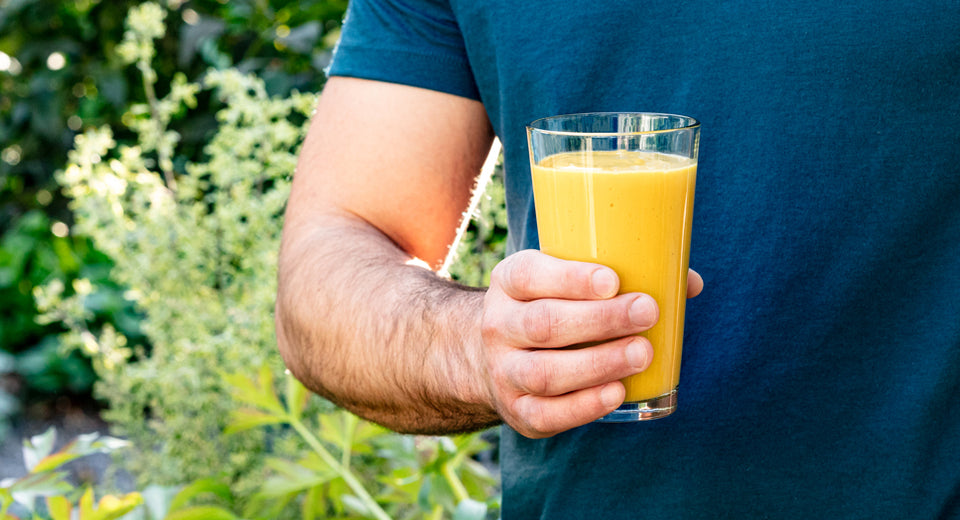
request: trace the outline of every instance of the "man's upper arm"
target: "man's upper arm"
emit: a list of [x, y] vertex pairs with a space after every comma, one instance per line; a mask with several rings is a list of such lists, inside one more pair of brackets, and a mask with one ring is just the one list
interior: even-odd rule
[[476, 177], [490, 147], [493, 135], [485, 110], [478, 101], [439, 92], [395, 84], [334, 76], [327, 82], [300, 157], [286, 216], [286, 239], [293, 239], [330, 215], [357, 217], [380, 230], [409, 254], [437, 267], [443, 261], [469, 199]]

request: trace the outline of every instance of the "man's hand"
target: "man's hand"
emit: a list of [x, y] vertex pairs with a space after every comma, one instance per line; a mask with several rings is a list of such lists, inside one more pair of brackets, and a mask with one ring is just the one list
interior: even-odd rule
[[[641, 372], [649, 365], [654, 352], [647, 338], [632, 335], [651, 328], [659, 318], [656, 302], [648, 295], [635, 293], [616, 296], [620, 282], [613, 270], [600, 265], [559, 260], [536, 251], [522, 251], [502, 261], [492, 273], [490, 287], [486, 293], [481, 327], [487, 383], [493, 405], [502, 419], [523, 435], [533, 438], [547, 437], [597, 419], [616, 409], [624, 400], [625, 390], [619, 379]], [[702, 287], [701, 278], [691, 271], [688, 293], [694, 297]], [[591, 342], [596, 344], [587, 348], [566, 349], [562, 347]]]

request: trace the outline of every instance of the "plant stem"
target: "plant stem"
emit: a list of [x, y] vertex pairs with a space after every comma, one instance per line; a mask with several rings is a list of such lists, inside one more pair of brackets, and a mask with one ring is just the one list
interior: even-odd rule
[[363, 485], [350, 470], [341, 465], [313, 434], [303, 424], [299, 419], [289, 417], [289, 423], [326, 464], [338, 474], [378, 520], [391, 520], [390, 516], [386, 513], [372, 497]]
[[456, 498], [458, 503], [469, 498], [469, 494], [462, 482], [456, 474], [455, 468], [460, 462], [460, 457], [455, 457], [442, 465], [441, 471], [444, 477], [450, 486]]
[[148, 60], [143, 60], [137, 66], [141, 70], [145, 94], [152, 119], [156, 122], [157, 129], [157, 133], [156, 137], [158, 141], [155, 145], [159, 158], [159, 166], [162, 171], [167, 188], [172, 192], [176, 192], [176, 182], [173, 171], [169, 167], [171, 159], [163, 143], [163, 135], [165, 128], [164, 121], [161, 116], [158, 99], [154, 88], [154, 84], [156, 80], [156, 73]]
[[345, 411], [343, 412], [344, 428], [343, 445], [341, 448], [342, 452], [341, 457], [341, 463], [345, 468], [349, 468], [352, 452], [353, 439], [359, 422], [357, 416]]

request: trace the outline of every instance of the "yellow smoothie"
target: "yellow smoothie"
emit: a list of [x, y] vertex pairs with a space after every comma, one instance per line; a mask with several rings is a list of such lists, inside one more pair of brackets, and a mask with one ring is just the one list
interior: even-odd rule
[[621, 279], [620, 293], [641, 292], [651, 295], [658, 302], [660, 313], [658, 324], [644, 334], [651, 342], [655, 351], [652, 365], [642, 373], [625, 379], [626, 402], [642, 401], [667, 394], [678, 385], [683, 332], [690, 239], [697, 165], [695, 159], [653, 152], [623, 151], [561, 153], [549, 157], [531, 167], [541, 251], [557, 258], [598, 263], [612, 267]]

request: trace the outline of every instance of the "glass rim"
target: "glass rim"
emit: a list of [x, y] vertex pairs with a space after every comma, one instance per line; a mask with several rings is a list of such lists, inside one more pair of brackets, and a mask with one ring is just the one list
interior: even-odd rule
[[[690, 116], [670, 113], [652, 112], [617, 112], [591, 112], [560, 114], [536, 119], [525, 126], [530, 131], [548, 135], [589, 137], [593, 136], [604, 137], [652, 135], [694, 129], [700, 127], [700, 121]], [[665, 118], [673, 118], [684, 120], [685, 125], [674, 128], [651, 130], [611, 131], [606, 132], [600, 131], [585, 131], [553, 130], [536, 127], [537, 124], [550, 120], [554, 120], [579, 116], [598, 116], [607, 117], [620, 115], [633, 116], [657, 116]]]

